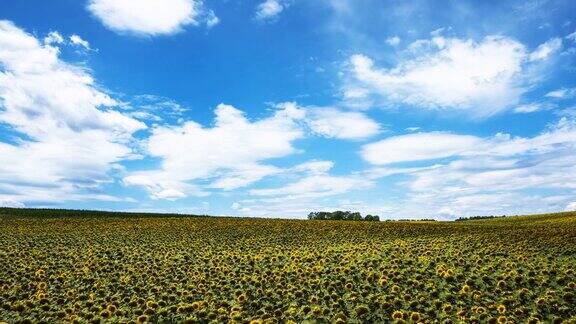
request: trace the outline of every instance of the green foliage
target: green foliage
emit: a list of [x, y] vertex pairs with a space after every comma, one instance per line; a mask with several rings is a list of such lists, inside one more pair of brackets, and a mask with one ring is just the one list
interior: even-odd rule
[[57, 217], [46, 218], [9, 216], [0, 218], [0, 320], [10, 323], [63, 322], [86, 323], [363, 323], [475, 322], [554, 323], [576, 319], [576, 212], [555, 215], [518, 217], [470, 222], [324, 222], [258, 219], [171, 217]]
[[464, 217], [460, 217], [454, 221], [462, 221], [475, 220], [490, 219], [506, 217], [505, 215], [499, 216], [495, 216], [492, 215], [488, 216], [480, 216]]
[[322, 211], [320, 212], [313, 212], [309, 213], [308, 218], [310, 220], [336, 220], [359, 221], [380, 221], [379, 216], [373, 215], [367, 215], [363, 218], [359, 212], [342, 211], [326, 212]]

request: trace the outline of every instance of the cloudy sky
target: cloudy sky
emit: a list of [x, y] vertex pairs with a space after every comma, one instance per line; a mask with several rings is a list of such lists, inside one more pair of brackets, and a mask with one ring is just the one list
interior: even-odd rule
[[423, 218], [452, 219], [459, 216], [530, 213], [576, 209], [576, 2], [569, 0], [467, 1], [295, 0], [50, 0], [0, 0], [0, 205], [194, 213], [224, 215], [305, 218], [309, 211], [343, 209], [379, 214], [382, 218]]

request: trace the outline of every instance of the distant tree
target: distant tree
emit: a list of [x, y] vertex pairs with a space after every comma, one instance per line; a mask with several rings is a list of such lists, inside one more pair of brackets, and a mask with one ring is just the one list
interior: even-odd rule
[[374, 215], [369, 214], [365, 216], [364, 220], [367, 221], [380, 221], [379, 216], [375, 215]]
[[336, 220], [359, 221], [363, 220], [368, 221], [380, 221], [379, 216], [371, 215], [367, 215], [364, 219], [359, 212], [343, 211], [339, 211], [327, 212], [310, 212], [308, 215], [308, 219], [313, 220]]
[[488, 216], [477, 216], [465, 217], [461, 217], [455, 220], [456, 221], [460, 221], [477, 220], [487, 219], [502, 218], [507, 216], [505, 215], [499, 216], [495, 216], [492, 215]]
[[362, 220], [362, 217], [360, 213], [358, 212], [353, 212], [355, 213], [350, 213], [348, 216], [349, 219], [352, 220]]

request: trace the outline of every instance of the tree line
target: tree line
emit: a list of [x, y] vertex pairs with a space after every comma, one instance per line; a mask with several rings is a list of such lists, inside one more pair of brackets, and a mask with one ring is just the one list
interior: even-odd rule
[[135, 218], [158, 217], [212, 217], [207, 215], [178, 214], [176, 213], [156, 213], [134, 212], [110, 211], [86, 210], [59, 209], [43, 208], [20, 208], [0, 207], [0, 217], [13, 217], [48, 218], [66, 218], [70, 217], [85, 218], [99, 217], [120, 218], [124, 218], [131, 217]]
[[506, 215], [498, 216], [491, 215], [489, 216], [478, 216], [464, 217], [460, 217], [454, 221], [460, 221], [477, 220], [488, 219], [501, 218], [506, 217]]
[[318, 212], [312, 212], [308, 214], [308, 220], [337, 220], [360, 221], [380, 221], [379, 216], [375, 215], [371, 215], [369, 214], [364, 217], [358, 212], [344, 211], [337, 211], [329, 212], [322, 211]]

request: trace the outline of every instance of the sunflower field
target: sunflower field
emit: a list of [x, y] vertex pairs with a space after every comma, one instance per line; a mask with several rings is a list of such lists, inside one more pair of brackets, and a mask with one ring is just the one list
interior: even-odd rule
[[0, 322], [13, 323], [335, 323], [458, 323], [576, 323], [576, 213], [557, 214], [454, 222], [375, 222], [173, 217], [23, 217], [16, 215], [0, 215]]

